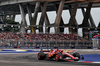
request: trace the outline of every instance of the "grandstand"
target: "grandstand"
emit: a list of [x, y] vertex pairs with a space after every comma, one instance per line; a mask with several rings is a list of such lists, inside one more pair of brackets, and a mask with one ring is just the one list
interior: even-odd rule
[[[93, 41], [89, 40], [89, 31], [95, 30], [99, 30], [99, 28], [100, 26], [96, 27], [95, 23], [92, 16], [90, 12], [91, 12], [91, 8], [98, 7], [100, 7], [100, 1], [98, 0], [0, 0], [0, 8], [1, 18], [3, 21], [8, 19], [9, 17], [9, 20], [15, 20], [15, 16], [17, 15], [21, 15], [21, 24], [13, 24], [15, 25], [9, 24], [3, 24], [5, 23], [0, 24], [1, 25], [5, 26], [9, 26], [13, 28], [16, 26], [21, 30], [17, 32], [13, 31], [9, 33], [5, 32], [1, 32], [0, 35], [0, 45], [3, 46], [9, 46], [13, 47], [24, 46], [30, 46], [35, 48], [40, 47], [51, 47], [68, 48], [92, 48], [92, 42]], [[68, 10], [70, 15], [70, 18], [68, 24], [64, 24], [64, 23], [62, 15], [62, 11], [64, 10]], [[49, 18], [47, 14], [47, 12], [51, 12], [49, 11], [55, 11], [57, 15], [56, 14], [55, 22], [52, 24], [50, 24], [50, 22]], [[79, 25], [76, 18], [76, 14], [78, 9], [81, 9], [83, 14], [82, 15], [83, 17], [82, 24]], [[39, 12], [41, 12], [41, 15], [39, 20], [39, 24], [37, 25], [36, 26], [37, 21], [37, 17]], [[82, 28], [82, 35], [84, 36], [78, 36], [78, 29], [81, 28]], [[51, 28], [54, 27], [55, 33], [56, 34], [50, 34], [50, 28]], [[28, 14], [30, 25], [27, 25], [26, 18], [26, 14]], [[67, 27], [69, 30], [69, 34], [64, 34], [64, 29]], [[39, 32], [39, 34], [36, 34], [36, 30], [40, 31]], [[27, 31], [29, 30], [32, 32], [28, 34]], [[43, 35], [43, 29], [45, 29], [45, 33]], [[34, 15], [31, 14], [34, 13]]]
[[[32, 47], [37, 48], [42, 47], [46, 48], [47, 47], [52, 48], [50, 47], [54, 48], [53, 47], [57, 48], [55, 47], [64, 48], [92, 48], [92, 43], [85, 39], [79, 36], [70, 34], [30, 34], [24, 33], [26, 34], [20, 33], [0, 33], [0, 46], [5, 47], [3, 46], [10, 47], [19, 47], [17, 46], [24, 47]], [[78, 45], [77, 43], [78, 41]]]

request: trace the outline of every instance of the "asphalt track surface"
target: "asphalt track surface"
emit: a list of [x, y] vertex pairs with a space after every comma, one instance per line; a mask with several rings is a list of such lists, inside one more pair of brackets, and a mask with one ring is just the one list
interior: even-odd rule
[[[14, 54], [0, 54], [0, 66], [93, 66], [98, 65], [99, 66], [100, 64], [90, 63], [74, 62], [76, 61], [71, 62], [61, 61], [58, 62], [50, 60], [39, 60], [37, 59], [37, 55], [32, 53], [16, 53]], [[99, 51], [95, 52], [97, 51], [92, 52], [94, 51], [87, 51], [89, 52], [83, 51], [79, 53], [86, 54], [92, 54], [90, 53], [94, 54], [92, 53], [97, 54], [99, 53]]]

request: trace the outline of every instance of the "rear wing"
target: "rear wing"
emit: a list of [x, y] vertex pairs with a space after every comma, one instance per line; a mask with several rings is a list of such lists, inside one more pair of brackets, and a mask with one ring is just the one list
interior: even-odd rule
[[41, 49], [40, 52], [50, 52], [50, 49]]

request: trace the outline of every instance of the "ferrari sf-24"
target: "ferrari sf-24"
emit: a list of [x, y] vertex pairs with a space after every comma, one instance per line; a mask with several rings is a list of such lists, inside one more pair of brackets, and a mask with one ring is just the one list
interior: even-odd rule
[[38, 60], [40, 60], [49, 59], [58, 61], [62, 60], [69, 61], [79, 61], [80, 59], [84, 59], [83, 55], [81, 55], [77, 52], [71, 52], [73, 53], [67, 52], [66, 52], [63, 50], [53, 49], [55, 50], [51, 50], [45, 53], [42, 49], [38, 54]]

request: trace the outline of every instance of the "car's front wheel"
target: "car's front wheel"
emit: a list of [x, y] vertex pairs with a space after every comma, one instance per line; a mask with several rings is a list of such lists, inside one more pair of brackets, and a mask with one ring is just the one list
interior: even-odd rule
[[55, 58], [58, 63], [60, 56], [58, 55], [56, 55]]
[[79, 58], [74, 60], [76, 61], [79, 61], [80, 59], [80, 54], [76, 52], [72, 54], [74, 55], [72, 56]]

